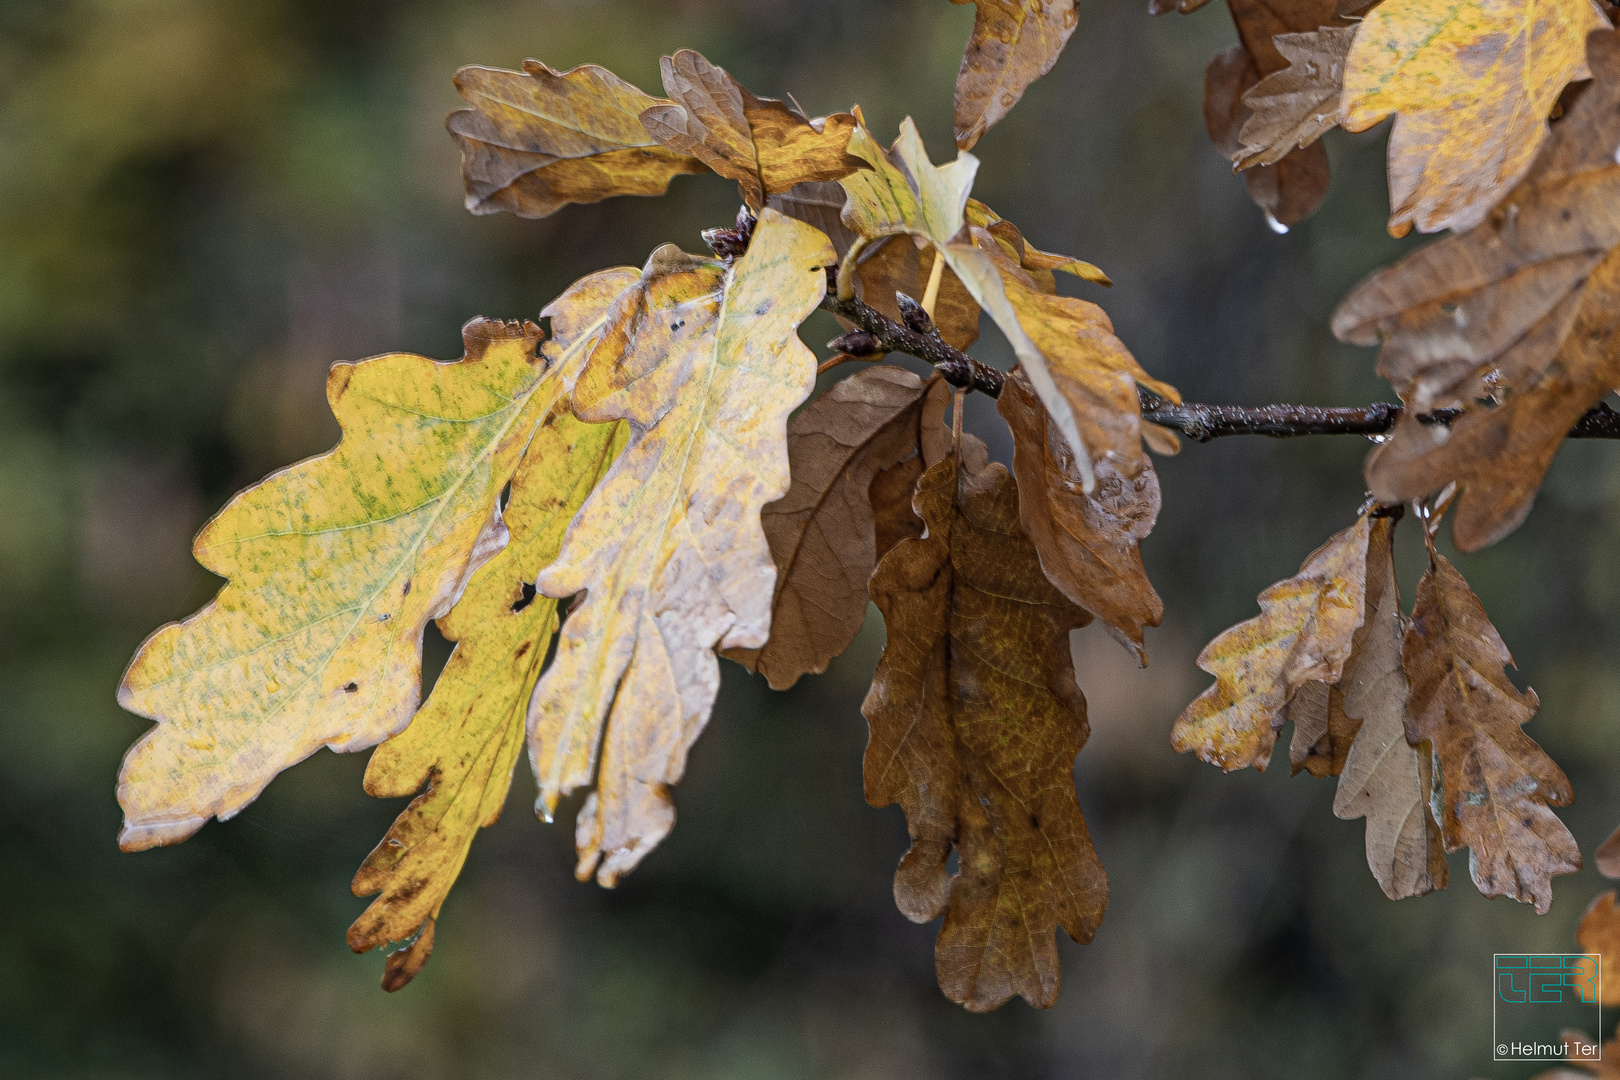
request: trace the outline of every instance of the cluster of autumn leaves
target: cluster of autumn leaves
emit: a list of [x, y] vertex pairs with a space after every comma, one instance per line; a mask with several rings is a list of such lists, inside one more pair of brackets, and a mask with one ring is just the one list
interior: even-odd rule
[[[888, 636], [865, 706], [867, 800], [903, 806], [913, 842], [894, 878], [898, 907], [918, 922], [944, 916], [936, 953], [939, 982], [953, 1001], [988, 1010], [1017, 994], [1042, 1007], [1057, 997], [1056, 927], [1089, 941], [1105, 910], [1108, 885], [1077, 802], [1071, 767], [1089, 732], [1068, 633], [1096, 619], [1146, 663], [1142, 632], [1163, 614], [1137, 550], [1159, 513], [1159, 485], [1143, 446], [1173, 453], [1175, 436], [1142, 420], [1138, 392], [1180, 399], [1139, 367], [1096, 304], [1059, 294], [1055, 273], [1106, 284], [1093, 265], [1042, 251], [970, 192], [978, 161], [965, 151], [1055, 60], [1077, 23], [1073, 0], [980, 3], [957, 87], [957, 159], [935, 167], [909, 119], [885, 149], [855, 111], [816, 118], [750, 91], [691, 50], [664, 58], [660, 99], [599, 68], [463, 69], [455, 83], [471, 107], [452, 114], [471, 211], [545, 216], [570, 203], [663, 192], [676, 175], [713, 172], [737, 182], [746, 207], [735, 229], [710, 230], [711, 257], [661, 246], [644, 265], [586, 276], [529, 322], [473, 321], [454, 364], [399, 353], [333, 367], [327, 394], [344, 433], [339, 446], [239, 493], [197, 536], [196, 558], [228, 582], [210, 605], [144, 643], [119, 688], [124, 707], [158, 721], [128, 753], [118, 781], [126, 850], [176, 842], [248, 805], [276, 774], [319, 749], [375, 749], [364, 782], [374, 796], [414, 798], [354, 878], [355, 894], [375, 897], [348, 934], [357, 951], [406, 941], [388, 960], [385, 987], [405, 985], [430, 956], [437, 918], [479, 828], [495, 821], [526, 749], [546, 820], [576, 791], [578, 876], [612, 886], [672, 829], [674, 786], [715, 702], [721, 654], [785, 688], [847, 649], [875, 601]], [[1607, 30], [1590, 38], [1591, 81], [1520, 167], [1499, 154], [1505, 203], [1462, 206], [1486, 189], [1449, 171], [1441, 138], [1408, 192], [1391, 156], [1398, 222], [1479, 224], [1371, 278], [1344, 303], [1334, 329], [1349, 340], [1384, 340], [1381, 362], [1409, 408], [1368, 465], [1374, 502], [1290, 579], [1261, 594], [1262, 615], [1216, 638], [1199, 660], [1218, 680], [1176, 723], [1174, 743], [1226, 768], [1265, 766], [1283, 719], [1293, 719], [1295, 766], [1340, 777], [1336, 813], [1366, 817], [1369, 864], [1391, 897], [1444, 886], [1443, 848], [1471, 847], [1479, 888], [1547, 907], [1550, 876], [1579, 866], [1579, 853], [1550, 807], [1569, 802], [1568, 782], [1519, 727], [1537, 707], [1502, 674], [1509, 656], [1470, 590], [1431, 542], [1446, 504], [1465, 550], [1493, 541], [1519, 522], [1571, 421], [1609, 389], [1605, 275], [1620, 223], [1608, 186], [1620, 183], [1620, 40]], [[1269, 138], [1290, 70], [1316, 77], [1312, 34], [1350, 42], [1341, 100], [1370, 77], [1378, 93], [1332, 116], [1349, 127], [1379, 108], [1434, 127], [1355, 62], [1359, 41], [1405, 42], [1432, 0], [1389, 0], [1356, 23], [1327, 12], [1318, 31], [1298, 32], [1231, 0], [1248, 60], [1217, 59], [1240, 142], [1280, 220], [1326, 115]], [[1015, 444], [1010, 472], [960, 427], [960, 392], [858, 348], [863, 363], [808, 404], [819, 370], [797, 329], [817, 306], [879, 313], [958, 351], [972, 345], [987, 314], [1017, 354], [996, 401]], [[1432, 557], [1410, 620], [1402, 615], [1389, 552], [1401, 502], [1419, 505]], [[1585, 1], [1546, 5], [1548, 26], [1499, 51], [1545, 65], [1546, 37], [1589, 29]], [[421, 637], [430, 619], [456, 647], [426, 701], [421, 701]]]

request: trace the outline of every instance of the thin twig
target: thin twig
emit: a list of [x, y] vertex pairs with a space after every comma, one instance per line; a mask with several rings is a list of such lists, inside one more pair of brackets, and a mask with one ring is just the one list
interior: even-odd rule
[[[1402, 405], [1386, 402], [1350, 407], [1324, 407], [1282, 404], [1249, 407], [1192, 403], [1175, 404], [1148, 389], [1138, 386], [1142, 418], [1178, 432], [1198, 443], [1230, 435], [1262, 435], [1277, 438], [1330, 434], [1373, 436], [1389, 433], [1402, 413]], [[947, 383], [998, 398], [1006, 376], [946, 343], [935, 328], [925, 334], [894, 321], [853, 296], [841, 301], [836, 295], [834, 275], [829, 267], [829, 291], [821, 307], [874, 335], [885, 351], [905, 353], [930, 363]], [[1620, 413], [1601, 402], [1587, 411], [1570, 430], [1568, 438], [1620, 439]], [[1419, 415], [1419, 422], [1448, 424], [1462, 414], [1460, 409], [1445, 409]]]

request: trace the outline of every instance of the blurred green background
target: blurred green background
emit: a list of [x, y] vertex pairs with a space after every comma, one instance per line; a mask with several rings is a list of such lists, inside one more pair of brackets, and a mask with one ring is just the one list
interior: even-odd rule
[[[933, 985], [933, 926], [909, 925], [892, 906], [890, 876], [906, 842], [900, 810], [870, 810], [861, 799], [862, 695], [883, 636], [875, 621], [830, 672], [780, 695], [728, 664], [720, 702], [677, 793], [680, 820], [672, 837], [613, 893], [573, 881], [570, 828], [536, 823], [524, 765], [505, 818], [477, 841], [424, 975], [397, 996], [378, 990], [382, 958], [346, 950], [350, 876], [399, 808], [360, 793], [364, 756], [318, 755], [279, 780], [246, 813], [171, 850], [119, 855], [113, 782], [121, 752], [146, 727], [112, 700], [122, 666], [148, 631], [199, 606], [218, 585], [189, 559], [189, 536], [232, 491], [335, 439], [321, 389], [330, 363], [399, 348], [452, 358], [470, 316], [531, 317], [574, 278], [604, 266], [641, 263], [665, 239], [700, 251], [699, 229], [731, 221], [736, 188], [713, 177], [679, 177], [668, 196], [570, 208], [541, 223], [462, 211], [457, 152], [442, 127], [458, 65], [599, 62], [655, 93], [659, 54], [694, 46], [763, 95], [794, 95], [814, 114], [860, 104], [880, 135], [913, 114], [938, 159], [949, 155], [951, 88], [973, 8], [920, 0], [2, 0], [0, 36], [0, 1076], [36, 1078], [1044, 1078], [1518, 1078], [1535, 1070], [1490, 1064], [1491, 953], [1571, 948], [1578, 915], [1604, 884], [1592, 869], [1558, 881], [1551, 915], [1476, 894], [1459, 853], [1449, 892], [1393, 905], [1379, 893], [1362, 856], [1362, 825], [1331, 816], [1332, 782], [1272, 771], [1228, 776], [1169, 751], [1170, 722], [1208, 680], [1192, 664], [1201, 642], [1254, 610], [1254, 596], [1352, 518], [1360, 499], [1361, 440], [1223, 440], [1161, 462], [1165, 509], [1145, 556], [1169, 609], [1145, 672], [1095, 627], [1074, 640], [1095, 734], [1078, 762], [1079, 795], [1112, 882], [1112, 905], [1094, 945], [1062, 944], [1064, 990], [1056, 1008], [968, 1015]], [[978, 193], [1037, 243], [1098, 262], [1118, 284], [1082, 293], [1105, 304], [1144, 365], [1197, 401], [1351, 403], [1387, 396], [1367, 351], [1337, 345], [1326, 328], [1334, 303], [1363, 274], [1407, 248], [1384, 235], [1383, 132], [1327, 138], [1337, 176], [1323, 212], [1286, 236], [1273, 235], [1201, 130], [1202, 66], [1236, 36], [1222, 7], [1150, 21], [1143, 0], [1084, 0], [1081, 25], [1061, 63], [981, 145]], [[1565, 448], [1529, 523], [1497, 548], [1460, 561], [1545, 704], [1530, 730], [1571, 774], [1579, 802], [1562, 815], [1588, 853], [1620, 818], [1619, 622], [1620, 448], [1588, 442]], [[1010, 448], [980, 400], [972, 417], [1000, 455]], [[1400, 569], [1410, 599], [1421, 561], [1407, 534]], [[837, 331], [819, 314], [804, 333], [816, 345]], [[991, 330], [980, 355], [1006, 362]]]

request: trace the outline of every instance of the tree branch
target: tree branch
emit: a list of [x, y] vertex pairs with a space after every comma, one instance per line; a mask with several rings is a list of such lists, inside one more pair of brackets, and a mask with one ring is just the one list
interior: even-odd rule
[[[1232, 435], [1261, 435], [1279, 438], [1329, 434], [1373, 436], [1390, 432], [1403, 410], [1398, 403], [1379, 402], [1355, 407], [1323, 407], [1281, 404], [1250, 407], [1191, 403], [1175, 404], [1148, 389], [1138, 386], [1142, 418], [1178, 432], [1197, 443]], [[902, 304], [911, 326], [897, 322], [856, 298], [838, 300], [832, 271], [829, 267], [829, 288], [821, 307], [871, 335], [877, 346], [873, 352], [900, 352], [929, 362], [950, 386], [972, 388], [993, 398], [999, 395], [1006, 375], [946, 343], [918, 304]], [[1568, 438], [1620, 439], [1620, 413], [1601, 402], [1587, 411], [1569, 432]], [[1462, 414], [1461, 409], [1444, 409], [1419, 415], [1419, 422], [1448, 424]]]

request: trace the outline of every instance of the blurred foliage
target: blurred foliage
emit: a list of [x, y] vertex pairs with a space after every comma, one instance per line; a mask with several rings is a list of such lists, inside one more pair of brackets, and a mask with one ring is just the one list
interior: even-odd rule
[[[1226, 777], [1168, 750], [1169, 723], [1203, 684], [1192, 655], [1357, 509], [1362, 442], [1222, 440], [1162, 462], [1166, 512], [1144, 552], [1169, 609], [1145, 672], [1094, 627], [1074, 642], [1095, 735], [1079, 761], [1081, 800], [1113, 884], [1113, 904], [1092, 947], [1062, 943], [1065, 990], [1054, 1010], [968, 1015], [940, 997], [931, 974], [934, 928], [908, 925], [892, 907], [889, 875], [906, 842], [899, 810], [870, 811], [861, 800], [862, 698], [883, 630], [875, 621], [829, 673], [778, 695], [728, 664], [720, 704], [679, 791], [676, 833], [615, 892], [573, 882], [570, 832], [535, 822], [524, 768], [504, 821], [480, 838], [442, 921], [434, 965], [398, 996], [376, 989], [382, 958], [345, 951], [349, 878], [397, 809], [360, 793], [363, 758], [321, 754], [276, 782], [250, 810], [176, 848], [125, 857], [114, 848], [116, 762], [144, 725], [112, 703], [119, 670], [146, 631], [196, 608], [217, 585], [188, 558], [189, 535], [236, 488], [334, 439], [321, 388], [329, 363], [399, 348], [450, 358], [470, 316], [530, 317], [573, 279], [731, 220], [731, 184], [678, 177], [668, 197], [571, 208], [541, 223], [463, 213], [456, 153], [442, 126], [457, 65], [597, 62], [654, 91], [659, 54], [697, 47], [762, 94], [793, 94], [814, 114], [860, 102], [877, 132], [913, 114], [931, 146], [949, 147], [952, 84], [973, 9], [924, 0], [9, 0], [0, 7], [0, 815], [0, 1074], [9, 1077], [868, 1077], [1377, 1078], [1529, 1075], [1490, 1064], [1490, 953], [1571, 948], [1578, 915], [1603, 884], [1592, 869], [1559, 881], [1552, 915], [1476, 895], [1457, 856], [1450, 891], [1395, 906], [1382, 898], [1364, 863], [1361, 824], [1331, 817], [1332, 783], [1272, 772]], [[1386, 238], [1381, 134], [1328, 136], [1335, 186], [1319, 216], [1285, 236], [1273, 235], [1203, 134], [1199, 108], [1204, 61], [1235, 36], [1221, 9], [1149, 21], [1140, 0], [1091, 2], [1064, 59], [982, 143], [979, 194], [1038, 244], [1096, 261], [1118, 284], [1100, 299], [1144, 365], [1198, 401], [1350, 403], [1386, 395], [1367, 351], [1334, 344], [1325, 324], [1335, 302], [1362, 274], [1412, 245]], [[1578, 800], [1563, 816], [1588, 852], [1620, 817], [1619, 460], [1610, 444], [1567, 447], [1527, 525], [1495, 549], [1459, 560], [1545, 704], [1530, 731], [1569, 772]], [[1421, 562], [1415, 535], [1400, 548], [1408, 604]], [[835, 332], [821, 315], [805, 331], [814, 344]]]

